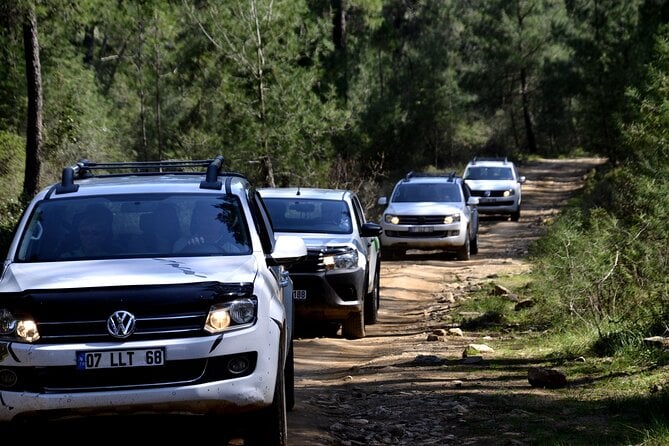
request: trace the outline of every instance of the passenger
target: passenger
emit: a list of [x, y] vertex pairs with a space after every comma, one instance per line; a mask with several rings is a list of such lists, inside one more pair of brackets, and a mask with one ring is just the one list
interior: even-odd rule
[[102, 205], [92, 205], [85, 210], [76, 221], [79, 246], [63, 254], [63, 257], [83, 258], [104, 256], [116, 252], [112, 242], [112, 228], [113, 214], [109, 209]]

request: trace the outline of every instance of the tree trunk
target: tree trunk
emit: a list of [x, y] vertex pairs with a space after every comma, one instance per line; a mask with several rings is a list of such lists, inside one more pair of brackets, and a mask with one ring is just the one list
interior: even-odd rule
[[26, 136], [26, 147], [25, 170], [22, 199], [27, 203], [37, 192], [39, 187], [41, 174], [42, 119], [42, 108], [43, 110], [41, 72], [35, 10], [29, 9], [23, 27], [24, 51], [26, 66], [28, 109]]
[[526, 132], [527, 148], [529, 153], [536, 153], [537, 149], [532, 120], [531, 117], [529, 100], [527, 88], [527, 75], [525, 69], [521, 69], [521, 97], [523, 112], [523, 116]]

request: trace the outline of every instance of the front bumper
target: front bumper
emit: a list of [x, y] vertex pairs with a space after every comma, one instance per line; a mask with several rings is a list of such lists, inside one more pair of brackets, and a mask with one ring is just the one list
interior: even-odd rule
[[393, 249], [414, 249], [429, 250], [433, 249], [452, 250], [460, 248], [465, 244], [467, 229], [461, 224], [438, 225], [427, 228], [427, 227], [400, 225], [395, 225], [383, 224], [383, 232], [380, 237], [382, 248]]
[[295, 313], [297, 318], [339, 321], [344, 320], [351, 314], [360, 312], [363, 308], [365, 272], [363, 268], [358, 268], [314, 272], [310, 273], [302, 272], [291, 272], [291, 277], [293, 281]]
[[475, 195], [479, 197], [479, 203], [477, 207], [479, 214], [505, 214], [518, 212], [519, 208], [519, 203], [516, 198], [502, 197], [483, 197], [482, 194]]
[[[18, 417], [39, 415], [53, 417], [131, 412], [215, 414], [243, 413], [256, 410], [272, 405], [278, 365], [283, 363], [280, 359], [281, 328], [275, 322], [267, 322], [244, 330], [206, 337], [119, 343], [97, 343], [33, 345], [7, 342], [0, 343], [0, 373], [12, 369], [20, 378], [16, 385], [0, 387], [0, 421], [10, 421]], [[76, 369], [76, 352], [143, 349], [165, 347], [166, 366], [109, 369], [85, 371]], [[242, 357], [249, 358], [249, 368], [237, 375], [227, 370], [228, 361]]]

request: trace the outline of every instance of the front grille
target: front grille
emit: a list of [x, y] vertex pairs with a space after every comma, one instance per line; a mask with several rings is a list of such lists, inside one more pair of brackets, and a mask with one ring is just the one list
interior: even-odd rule
[[119, 341], [107, 331], [107, 323], [114, 312], [123, 311], [133, 314], [136, 322], [134, 332], [124, 341], [135, 341], [178, 338], [209, 335], [203, 329], [210, 306], [243, 297], [253, 298], [253, 285], [248, 283], [228, 284], [216, 282], [201, 282], [203, 283], [97, 288], [77, 288], [53, 290], [41, 290], [8, 297], [8, 304], [17, 315], [25, 315], [35, 320], [41, 337], [36, 344], [54, 344]]
[[509, 192], [506, 190], [493, 190], [489, 191], [477, 190], [471, 192], [471, 195], [477, 197], [497, 197], [495, 198], [504, 197], [505, 192]]
[[324, 257], [327, 256], [341, 254], [351, 250], [351, 248], [343, 246], [344, 247], [331, 247], [316, 249], [308, 249], [306, 259], [291, 266], [290, 271], [292, 273], [312, 273], [323, 272], [327, 269], [324, 263]]
[[402, 216], [398, 216], [400, 225], [435, 225], [444, 224], [445, 215], [419, 215], [415, 216], [411, 215], [404, 215]]
[[305, 273], [320, 272], [325, 271], [325, 266], [323, 262], [323, 252], [320, 250], [307, 250], [307, 256], [304, 260], [299, 262], [295, 264], [290, 267], [290, 273]]
[[[202, 311], [195, 313], [176, 315], [172, 314], [149, 317], [137, 317], [135, 331], [132, 336], [132, 340], [140, 340], [163, 339], [177, 337], [189, 337], [203, 334], [202, 330], [207, 316], [207, 312]], [[107, 319], [85, 321], [49, 321], [37, 323], [42, 342], [57, 343], [72, 341], [83, 342], [108, 341], [113, 339], [107, 330]]]
[[233, 374], [228, 371], [227, 363], [232, 359], [238, 358], [241, 354], [218, 357], [176, 361], [168, 361], [165, 365], [156, 367], [113, 368], [96, 370], [79, 370], [72, 366], [46, 367], [4, 367], [0, 369], [13, 371], [18, 377], [17, 383], [6, 390], [45, 393], [96, 391], [173, 386], [189, 384], [196, 384], [222, 380], [249, 375], [254, 371], [257, 361], [257, 352], [249, 352], [242, 354], [250, 364], [247, 370], [239, 374]]

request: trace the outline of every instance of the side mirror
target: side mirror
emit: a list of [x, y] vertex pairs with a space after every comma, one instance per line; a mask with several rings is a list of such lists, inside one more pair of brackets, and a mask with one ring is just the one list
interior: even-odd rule
[[277, 237], [273, 252], [267, 258], [268, 264], [273, 266], [280, 265], [291, 265], [305, 259], [307, 255], [307, 250], [304, 241], [301, 237], [297, 236], [282, 235]]
[[467, 205], [471, 206], [475, 206], [479, 204], [479, 199], [478, 197], [470, 196], [467, 201]]
[[387, 197], [385, 196], [383, 196], [378, 198], [377, 203], [378, 205], [385, 206], [387, 203]]
[[518, 178], [518, 182], [522, 184], [525, 183], [526, 179], [526, 177], [525, 176], [521, 176]]
[[374, 237], [380, 235], [383, 231], [381, 226], [379, 224], [372, 222], [367, 222], [362, 225], [361, 230], [361, 236], [366, 237]]

